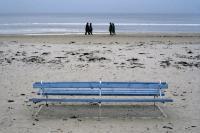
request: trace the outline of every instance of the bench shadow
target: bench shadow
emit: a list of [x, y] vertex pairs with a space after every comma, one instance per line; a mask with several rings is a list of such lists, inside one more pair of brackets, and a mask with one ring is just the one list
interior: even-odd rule
[[100, 108], [98, 104], [92, 104], [90, 105], [86, 104], [66, 105], [60, 104], [58, 105], [53, 105], [43, 106], [38, 115], [39, 118], [60, 119], [67, 118], [65, 119], [72, 118], [70, 119], [83, 118], [162, 118], [166, 117], [165, 115], [159, 107], [160, 106], [148, 105], [109, 105], [103, 104]]

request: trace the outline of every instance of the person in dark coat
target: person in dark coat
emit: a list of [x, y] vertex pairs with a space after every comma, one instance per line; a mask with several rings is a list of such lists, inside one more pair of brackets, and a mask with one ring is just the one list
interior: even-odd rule
[[116, 34], [115, 31], [115, 25], [116, 24], [112, 23], [112, 31], [114, 35]]
[[110, 21], [109, 30], [110, 35], [112, 35], [112, 23]]
[[89, 24], [88, 21], [85, 27], [85, 35], [89, 34]]
[[90, 23], [89, 28], [89, 35], [93, 35], [93, 30], [92, 23]]

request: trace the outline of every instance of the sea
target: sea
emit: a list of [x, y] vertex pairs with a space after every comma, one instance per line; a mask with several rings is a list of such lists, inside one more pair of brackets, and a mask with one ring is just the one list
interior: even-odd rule
[[10, 13], [4, 14], [0, 13], [0, 35], [13, 34], [24, 34], [28, 35], [47, 34], [84, 34], [85, 30], [85, 26], [87, 22], [92, 23], [93, 27], [93, 34], [108, 34], [109, 23], [112, 22], [115, 24], [116, 29], [116, 33], [142, 33], [155, 32], [161, 33], [159, 32], [170, 33], [200, 33], [200, 14], [156, 14], [134, 13], [130, 14], [126, 13], [70, 13], [36, 13], [38, 14], [30, 13]]

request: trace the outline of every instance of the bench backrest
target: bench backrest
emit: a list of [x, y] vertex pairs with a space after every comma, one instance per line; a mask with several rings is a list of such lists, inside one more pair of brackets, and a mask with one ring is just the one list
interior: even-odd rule
[[168, 84], [165, 82], [36, 82], [33, 84], [33, 88], [124, 88], [141, 89], [145, 88], [146, 89], [166, 89], [168, 88]]

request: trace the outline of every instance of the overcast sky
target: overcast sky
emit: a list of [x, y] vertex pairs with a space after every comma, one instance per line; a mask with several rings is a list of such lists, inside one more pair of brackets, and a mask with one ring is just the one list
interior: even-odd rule
[[0, 0], [0, 13], [54, 13], [99, 13], [103, 12], [104, 13], [200, 13], [200, 0]]

